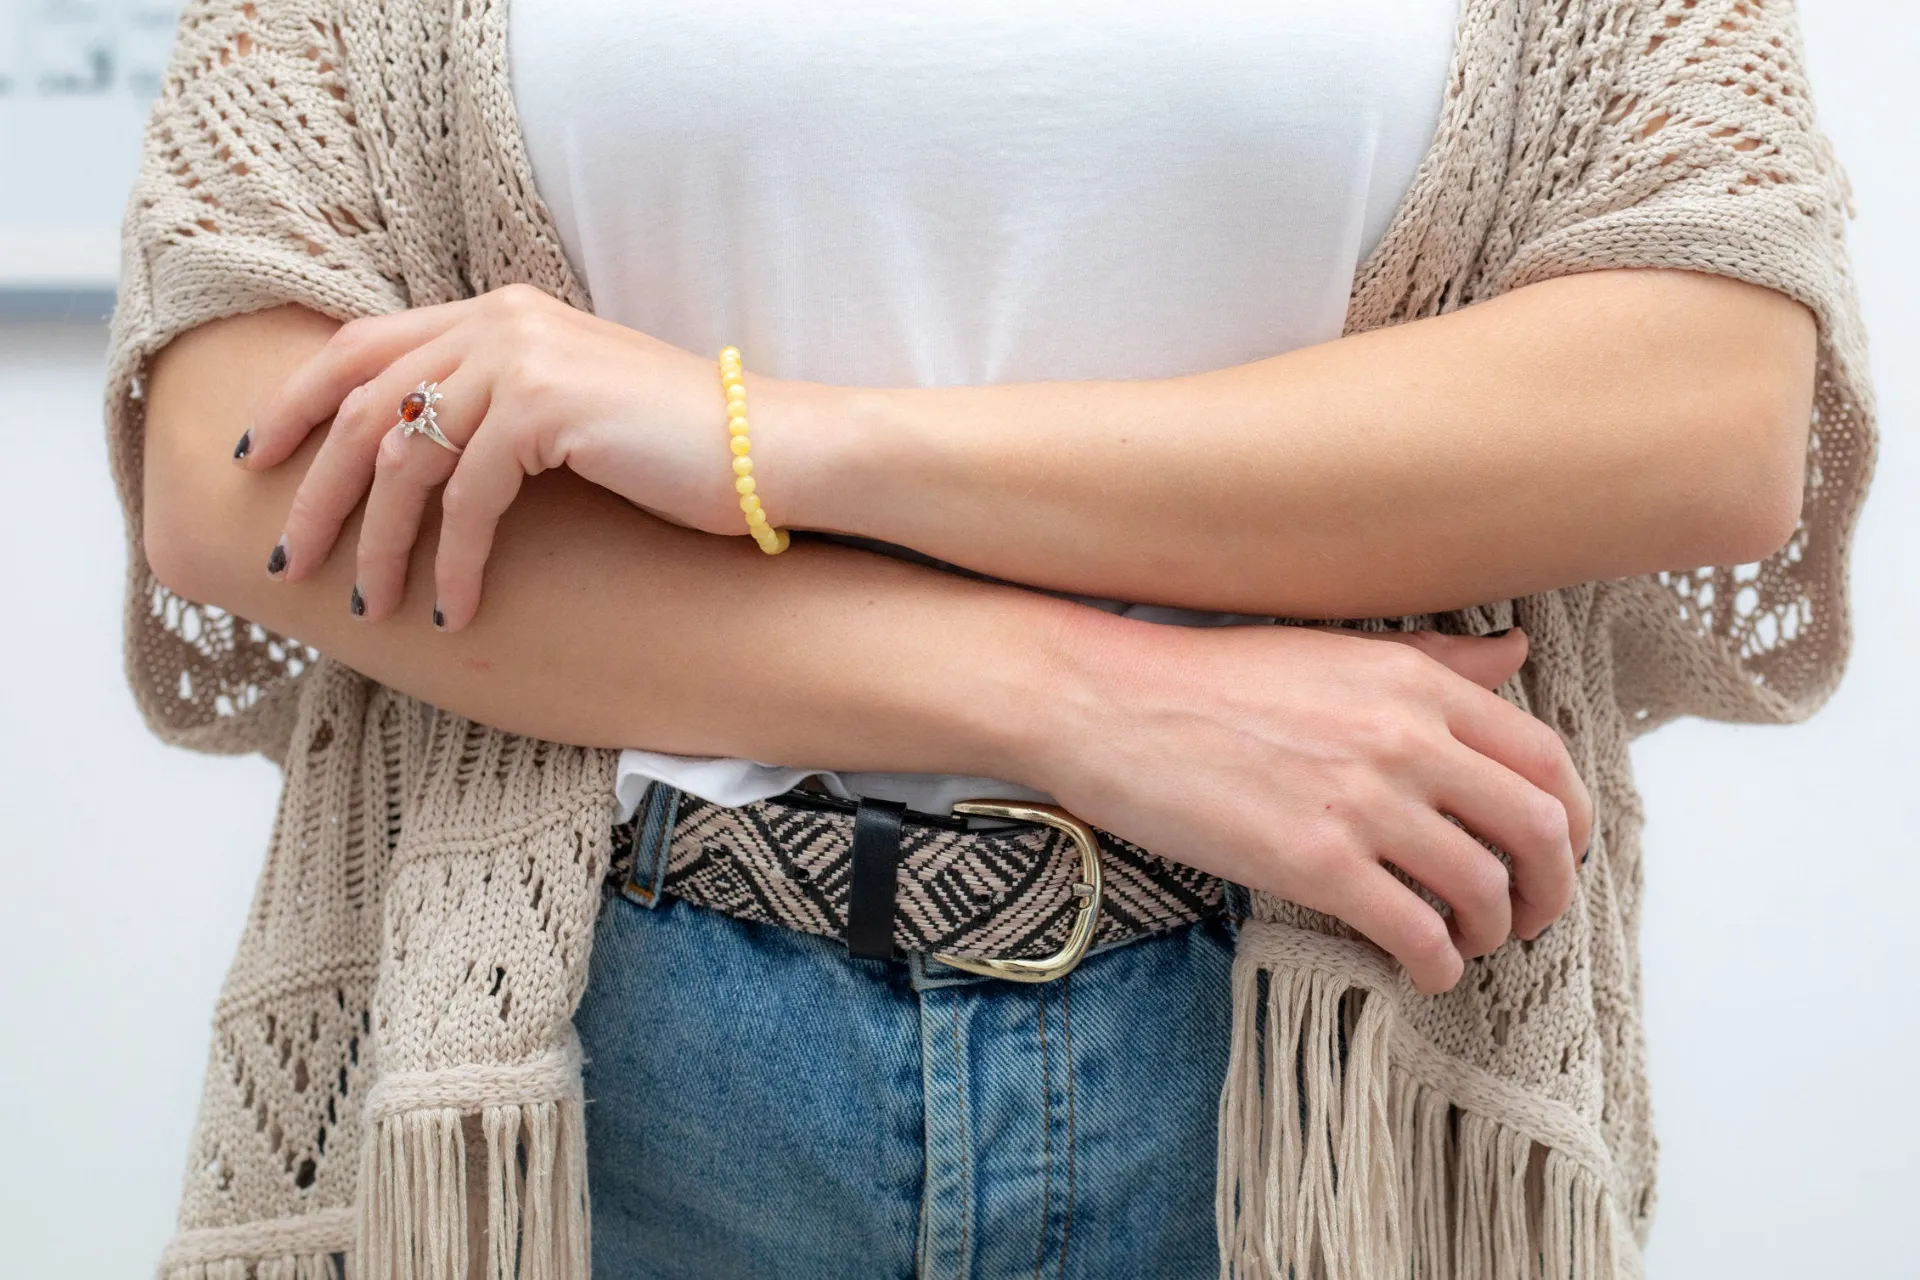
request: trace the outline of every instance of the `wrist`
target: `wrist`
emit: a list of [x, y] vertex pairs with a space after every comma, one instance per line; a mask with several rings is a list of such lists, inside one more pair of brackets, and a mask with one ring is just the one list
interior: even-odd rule
[[1137, 637], [1144, 624], [1072, 602], [1036, 595], [1048, 607], [1044, 624], [1026, 630], [1020, 672], [1007, 691], [1008, 699], [993, 723], [999, 764], [983, 773], [1007, 778], [1058, 797], [1072, 790], [1078, 762], [1106, 733], [1106, 720], [1126, 667], [1138, 661]]
[[900, 440], [894, 392], [885, 389], [844, 386], [778, 379], [762, 393], [771, 400], [765, 443], [756, 444], [755, 454], [766, 453], [764, 498], [770, 514], [782, 526], [882, 537], [877, 518], [889, 474], [899, 475], [889, 456]]

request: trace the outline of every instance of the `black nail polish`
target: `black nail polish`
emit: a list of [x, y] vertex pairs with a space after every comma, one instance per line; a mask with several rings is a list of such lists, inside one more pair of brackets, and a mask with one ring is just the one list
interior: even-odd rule
[[445, 622], [443, 612], [436, 601], [432, 614], [432, 621], [436, 629], [445, 629]]
[[1580, 858], [1580, 865], [1585, 866], [1592, 851], [1593, 841], [1591, 836], [1587, 846]]
[[1511, 626], [1494, 632], [1486, 633], [1486, 638], [1500, 638], [1510, 633], [1513, 629]]
[[271, 552], [267, 565], [267, 573], [273, 577], [280, 577], [288, 567], [288, 556], [284, 536], [276, 544]]
[[364, 598], [357, 583], [353, 588], [350, 599], [350, 609], [353, 615], [357, 617], [365, 615], [366, 609]]
[[251, 432], [250, 427], [238, 441], [232, 455], [235, 460], [243, 459], [249, 454], [251, 446]]

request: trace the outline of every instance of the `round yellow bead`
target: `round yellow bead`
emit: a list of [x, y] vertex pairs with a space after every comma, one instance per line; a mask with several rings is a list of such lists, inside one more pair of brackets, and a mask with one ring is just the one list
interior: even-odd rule
[[735, 485], [736, 492], [744, 496], [754, 494], [757, 486], [755, 479], [750, 475], [744, 475], [736, 478]]
[[753, 470], [752, 458], [745, 456], [735, 457], [732, 465], [736, 476], [744, 477], [750, 476]]
[[742, 435], [735, 435], [730, 441], [730, 449], [734, 455], [744, 457], [750, 452], [751, 444], [749, 437]]
[[785, 529], [775, 529], [770, 539], [759, 540], [762, 550], [769, 554], [778, 554], [787, 549], [790, 544], [790, 535]]
[[724, 361], [728, 360], [737, 361], [741, 359], [741, 353], [737, 347], [730, 345], [723, 348], [720, 353], [720, 359]]
[[749, 420], [743, 416], [734, 416], [729, 419], [728, 427], [731, 434], [736, 435], [746, 435], [749, 430]]
[[726, 396], [730, 403], [744, 403], [745, 393], [743, 385], [736, 381], [726, 386]]
[[743, 513], [748, 513], [760, 509], [760, 500], [757, 495], [749, 494], [740, 498], [739, 505]]
[[746, 512], [745, 517], [748, 524], [752, 526], [763, 526], [768, 522], [764, 508], [757, 507], [752, 510]]

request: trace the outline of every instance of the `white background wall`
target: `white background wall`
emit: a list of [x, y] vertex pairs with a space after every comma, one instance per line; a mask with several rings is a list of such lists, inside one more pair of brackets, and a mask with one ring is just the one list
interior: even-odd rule
[[[1920, 1002], [1914, 991], [1920, 968], [1920, 642], [1920, 443], [1911, 429], [1920, 387], [1909, 353], [1920, 336], [1920, 251], [1913, 242], [1920, 173], [1914, 113], [1890, 109], [1920, 63], [1920, 13], [1896, 0], [1821, 0], [1804, 14], [1816, 100], [1856, 184], [1855, 259], [1874, 347], [1885, 443], [1856, 551], [1857, 651], [1848, 681], [1827, 710], [1805, 726], [1760, 729], [1688, 722], [1664, 728], [1635, 751], [1649, 813], [1645, 971], [1655, 1099], [1662, 1142], [1661, 1200], [1650, 1261], [1652, 1279], [1891, 1280], [1920, 1276], [1913, 1207], [1920, 1202]], [[107, 475], [97, 404], [104, 335], [97, 325], [0, 324], [0, 573], [12, 622], [0, 632], [0, 1274], [15, 1280], [105, 1280], [146, 1275], [168, 1233], [219, 979], [236, 938], [270, 822], [277, 771], [259, 759], [209, 759], [163, 748], [145, 734], [125, 689], [118, 659], [122, 530]]]

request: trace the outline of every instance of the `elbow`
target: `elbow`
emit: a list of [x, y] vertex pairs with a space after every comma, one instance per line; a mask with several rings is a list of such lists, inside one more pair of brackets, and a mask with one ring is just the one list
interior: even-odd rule
[[1803, 498], [1804, 454], [1792, 461], [1779, 460], [1774, 467], [1749, 467], [1750, 480], [1729, 497], [1729, 509], [1722, 523], [1720, 547], [1710, 561], [1716, 564], [1746, 564], [1766, 559], [1786, 546], [1799, 527]]
[[1693, 378], [1694, 402], [1704, 429], [1693, 438], [1713, 441], [1712, 455], [1696, 461], [1713, 478], [1712, 529], [1703, 531], [1706, 555], [1697, 564], [1735, 565], [1762, 561], [1785, 547], [1799, 528], [1806, 478], [1818, 359], [1818, 327], [1813, 311], [1785, 294], [1745, 284], [1714, 279], [1707, 282], [1716, 295], [1701, 332], [1711, 335], [1710, 378]]
[[195, 505], [161, 468], [154, 468], [151, 458], [144, 482], [141, 540], [147, 564], [159, 584], [178, 597], [200, 603], [218, 603], [212, 598], [218, 594], [213, 560], [202, 534], [189, 514]]
[[236, 531], [247, 524], [224, 460], [209, 462], [194, 456], [189, 444], [150, 417], [144, 465], [140, 537], [147, 564], [158, 584], [182, 599], [235, 612], [245, 612], [237, 591], [241, 584], [235, 567]]
[[1799, 527], [1806, 485], [1815, 357], [1810, 340], [1803, 360], [1791, 358], [1772, 363], [1763, 374], [1745, 380], [1745, 394], [1727, 397], [1733, 412], [1726, 430], [1730, 459], [1723, 473], [1730, 483], [1723, 485], [1719, 539], [1711, 564], [1745, 564], [1766, 559], [1786, 546]]

